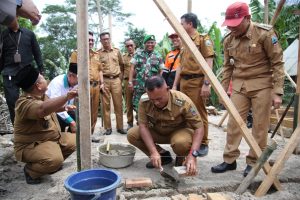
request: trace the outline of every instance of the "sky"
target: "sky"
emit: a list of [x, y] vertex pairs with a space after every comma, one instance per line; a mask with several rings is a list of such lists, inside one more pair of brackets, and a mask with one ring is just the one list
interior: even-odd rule
[[[156, 5], [153, 0], [120, 0], [123, 9], [122, 11], [126, 13], [132, 13], [133, 15], [126, 20], [130, 22], [135, 26], [140, 29], [144, 28], [147, 34], [152, 34], [156, 36], [156, 40], [160, 41], [166, 33], [170, 33], [174, 32], [172, 28], [169, 24]], [[220, 14], [225, 12], [226, 8], [231, 4], [238, 0], [192, 0], [192, 12], [196, 14], [200, 20], [203, 26], [210, 27], [215, 20], [220, 28], [225, 17]], [[179, 21], [181, 16], [187, 12], [187, 4], [188, 0], [165, 0], [165, 2]], [[124, 34], [129, 28], [113, 22], [112, 35], [112, 41], [117, 48], [119, 46], [120, 42], [124, 41]], [[41, 12], [46, 4], [62, 4], [63, 0], [33, 0]], [[104, 18], [104, 28], [108, 26], [108, 19]], [[246, 3], [250, 3], [250, 0], [239, 0]], [[41, 21], [46, 20], [46, 16], [43, 16]]]

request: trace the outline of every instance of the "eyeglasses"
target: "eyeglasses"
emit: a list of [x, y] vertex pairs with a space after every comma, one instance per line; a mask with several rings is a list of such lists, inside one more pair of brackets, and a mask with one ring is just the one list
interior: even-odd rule
[[130, 45], [126, 45], [127, 48], [132, 47], [134, 46], [131, 44]]

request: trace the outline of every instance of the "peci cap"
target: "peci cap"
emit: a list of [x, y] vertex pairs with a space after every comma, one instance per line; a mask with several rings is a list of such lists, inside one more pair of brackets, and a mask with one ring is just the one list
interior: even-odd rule
[[246, 16], [250, 15], [249, 10], [249, 5], [243, 2], [236, 2], [232, 4], [226, 9], [225, 18], [225, 20], [222, 25], [222, 26], [226, 26], [235, 27], [239, 25], [241, 23], [245, 16]]
[[173, 33], [169, 35], [168, 38], [174, 38], [175, 37], [176, 38], [180, 36], [176, 33]]
[[144, 38], [143, 42], [144, 44], [150, 40], [156, 41], [155, 40], [155, 36], [153, 35], [146, 35]]
[[31, 87], [31, 86], [35, 84], [38, 78], [39, 74], [39, 73], [32, 65], [28, 65], [24, 67], [17, 73], [16, 78], [18, 80], [19, 80], [16, 85], [21, 88], [25, 91]]
[[70, 63], [69, 66], [69, 71], [75, 74], [77, 74], [77, 63]]

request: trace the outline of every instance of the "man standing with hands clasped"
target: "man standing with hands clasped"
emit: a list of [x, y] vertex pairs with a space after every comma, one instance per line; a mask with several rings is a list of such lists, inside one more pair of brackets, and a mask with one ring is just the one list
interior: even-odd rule
[[[261, 25], [252, 22], [247, 3], [237, 2], [232, 4], [227, 8], [223, 25], [227, 27], [231, 32], [225, 37], [224, 44], [224, 65], [222, 85], [227, 92], [230, 80], [232, 80], [232, 92], [231, 99], [238, 111], [244, 121], [246, 120], [247, 114], [252, 107], [253, 117], [253, 125], [252, 132], [253, 136], [262, 150], [266, 147], [267, 141], [267, 136], [269, 125], [271, 107], [272, 105], [276, 108], [280, 107], [282, 100], [284, 78], [283, 55], [278, 39], [272, 27], [268, 25]], [[215, 173], [222, 173], [228, 170], [236, 170], [236, 160], [240, 154], [238, 147], [242, 138], [242, 134], [233, 118], [230, 116], [228, 123], [227, 138], [227, 142], [225, 147], [223, 156], [224, 162], [211, 168], [211, 171]], [[257, 159], [251, 148], [246, 158], [247, 167], [245, 169], [243, 175], [247, 176]]]

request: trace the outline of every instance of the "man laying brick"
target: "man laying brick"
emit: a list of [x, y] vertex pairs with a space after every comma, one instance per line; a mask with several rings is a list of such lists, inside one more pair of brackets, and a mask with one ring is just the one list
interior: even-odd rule
[[176, 156], [175, 166], [185, 165], [187, 168], [187, 174], [192, 175], [196, 174], [197, 165], [196, 158], [198, 154], [197, 149], [199, 149], [203, 136], [203, 125], [202, 120], [195, 106], [188, 96], [178, 91], [172, 90], [168, 88], [162, 76], [158, 75], [157, 76], [153, 76], [146, 80], [145, 85], [146, 93], [142, 95], [139, 103], [138, 118], [139, 126], [133, 128], [129, 130], [127, 138], [129, 142], [138, 148], [150, 157], [151, 161], [145, 165], [148, 168], [156, 168], [160, 169], [162, 165], [168, 164], [172, 162], [172, 158], [170, 152], [163, 149], [157, 144], [170, 144]]

